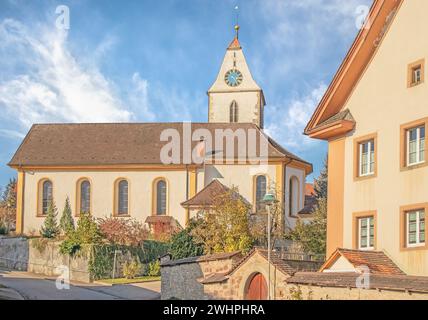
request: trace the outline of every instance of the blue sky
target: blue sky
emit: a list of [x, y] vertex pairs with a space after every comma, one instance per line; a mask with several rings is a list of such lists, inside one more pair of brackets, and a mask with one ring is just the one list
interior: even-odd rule
[[[268, 132], [285, 147], [314, 164], [315, 176], [319, 172], [327, 152], [326, 143], [309, 139], [302, 135], [304, 126], [344, 57], [358, 31], [357, 24], [372, 0], [167, 0], [132, 0], [124, 1], [102, 0], [46, 1], [0, 0], [0, 185], [4, 185], [16, 173], [6, 165], [33, 123], [63, 122], [117, 122], [184, 121], [205, 122], [207, 118], [207, 90], [215, 79], [227, 46], [234, 36], [235, 6], [239, 5], [241, 30], [240, 41], [254, 77], [264, 90], [267, 102], [265, 126]], [[70, 10], [70, 29], [66, 32], [55, 27], [57, 16], [55, 10], [58, 5], [67, 5]]]

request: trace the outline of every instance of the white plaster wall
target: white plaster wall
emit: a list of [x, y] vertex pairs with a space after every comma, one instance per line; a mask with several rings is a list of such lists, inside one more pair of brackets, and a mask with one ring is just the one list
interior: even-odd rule
[[337, 260], [332, 266], [324, 271], [325, 272], [334, 272], [338, 273], [345, 272], [356, 272], [355, 268], [354, 267], [347, 259], [342, 256], [337, 259]]
[[[424, 250], [405, 252], [400, 251], [399, 228], [399, 210], [401, 206], [428, 202], [428, 167], [400, 172], [400, 125], [408, 123], [428, 116], [428, 76], [427, 72], [428, 54], [428, 37], [422, 35], [421, 30], [428, 30], [428, 20], [425, 15], [428, 10], [428, 1], [424, 0], [404, 1], [392, 26], [369, 67], [344, 108], [349, 108], [357, 123], [356, 131], [346, 139], [345, 154], [344, 243], [347, 248], [352, 248], [352, 212], [378, 210], [377, 231], [377, 249], [386, 251], [405, 272], [416, 275], [428, 275], [428, 253]], [[357, 182], [353, 181], [353, 139], [372, 133], [378, 133], [378, 178]], [[407, 65], [425, 57], [425, 83], [413, 88], [407, 88]]]
[[134, 171], [112, 172], [80, 172], [76, 171], [62, 172], [51, 171], [45, 172], [41, 171], [33, 174], [26, 173], [25, 178], [24, 221], [24, 233], [33, 229], [38, 231], [43, 223], [44, 219], [37, 216], [37, 186], [39, 181], [44, 178], [49, 178], [53, 184], [53, 197], [60, 213], [64, 207], [66, 196], [70, 198], [73, 214], [75, 214], [76, 206], [76, 182], [83, 177], [89, 178], [92, 182], [91, 186], [92, 216], [99, 218], [105, 217], [113, 214], [113, 202], [114, 182], [119, 178], [126, 178], [129, 182], [129, 208], [131, 217], [143, 222], [152, 214], [152, 184], [155, 179], [159, 177], [165, 177], [168, 183], [168, 215], [173, 216], [183, 227], [185, 223], [185, 210], [181, 207], [180, 203], [186, 200], [186, 171]]
[[[82, 178], [88, 178], [91, 182], [91, 195], [92, 215], [97, 218], [109, 216], [113, 213], [113, 206], [114, 182], [119, 178], [126, 178], [129, 182], [129, 208], [131, 217], [143, 222], [152, 214], [152, 185], [154, 180], [160, 177], [166, 178], [168, 185], [168, 215], [172, 216], [183, 226], [185, 225], [186, 213], [180, 204], [186, 200], [186, 171], [125, 171], [119, 172], [101, 171], [103, 172], [73, 171], [64, 172], [58, 171], [41, 171], [25, 174], [24, 223], [24, 232], [38, 231], [43, 223], [44, 218], [37, 217], [37, 187], [40, 180], [46, 178], [51, 180], [53, 184], [53, 196], [60, 215], [64, 207], [66, 196], [70, 198], [73, 214], [76, 210], [76, 182]], [[223, 184], [230, 187], [237, 186], [240, 193], [253, 205], [253, 183], [255, 175], [264, 174], [268, 177], [268, 188], [273, 188], [277, 177], [277, 165], [269, 165], [265, 167], [248, 165], [205, 165], [206, 175], [202, 169], [197, 170], [197, 191], [201, 190], [214, 179], [218, 179]], [[303, 170], [292, 168], [287, 168], [286, 181], [293, 176], [297, 176], [300, 182], [301, 195], [304, 193], [305, 174]], [[294, 219], [289, 223], [294, 226]], [[300, 203], [303, 209], [303, 199]], [[285, 218], [289, 219], [287, 213]]]
[[254, 176], [261, 174], [267, 175], [268, 180], [268, 188], [271, 184], [276, 182], [276, 165], [268, 165], [266, 171], [259, 166], [245, 165], [206, 165], [206, 177], [205, 181], [207, 185], [209, 183], [214, 179], [218, 179], [223, 184], [229, 187], [237, 186], [241, 195], [246, 198], [249, 202], [253, 204], [253, 184]]

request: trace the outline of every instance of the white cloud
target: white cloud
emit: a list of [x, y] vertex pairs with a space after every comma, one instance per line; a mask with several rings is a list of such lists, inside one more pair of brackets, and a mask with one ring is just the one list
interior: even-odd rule
[[148, 89], [149, 87], [149, 83], [146, 79], [142, 79], [139, 73], [137, 72], [132, 75], [132, 81], [133, 87], [131, 92], [129, 95], [129, 101], [133, 109], [135, 114], [138, 114], [139, 118], [146, 122], [155, 120], [156, 116], [150, 109], [149, 97], [149, 93]]
[[123, 105], [116, 92], [115, 85], [100, 73], [95, 64], [83, 68], [68, 50], [66, 42], [68, 34], [56, 29], [30, 30], [20, 22], [10, 19], [5, 19], [0, 24], [0, 47], [3, 64], [17, 62], [18, 70], [22, 68], [21, 74], [15, 73], [10, 78], [0, 77], [0, 106], [4, 112], [0, 116], [9, 119], [13, 119], [22, 127], [26, 129], [33, 123], [42, 122], [113, 122], [128, 121], [132, 115]]
[[297, 151], [302, 151], [312, 144], [317, 143], [318, 142], [303, 135], [304, 129], [312, 114], [328, 87], [324, 84], [320, 84], [307, 95], [291, 101], [291, 102], [278, 105], [269, 106], [267, 111], [269, 119], [273, 119], [275, 121], [267, 123], [266, 132], [277, 140], [282, 142], [284, 146]]
[[[151, 83], [136, 71], [120, 88], [100, 72], [99, 67], [107, 53], [119, 41], [113, 36], [106, 36], [91, 54], [79, 59], [72, 54], [67, 45], [67, 34], [60, 30], [40, 26], [35, 30], [31, 30], [18, 20], [6, 19], [0, 22], [0, 69], [5, 70], [0, 76], [0, 108], [4, 111], [0, 114], [1, 126], [5, 128], [12, 123], [18, 126], [17, 130], [24, 132], [34, 123], [71, 122], [80, 122], [175, 121], [192, 120], [191, 109], [204, 104], [204, 94], [194, 94], [184, 91], [166, 87], [162, 84]], [[2, 131], [1, 135], [6, 136], [6, 131]], [[12, 136], [9, 131], [8, 137]]]

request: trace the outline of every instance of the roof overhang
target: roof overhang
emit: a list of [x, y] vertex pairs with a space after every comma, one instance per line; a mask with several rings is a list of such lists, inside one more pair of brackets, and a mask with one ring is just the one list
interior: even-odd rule
[[305, 129], [305, 134], [318, 139], [327, 139], [344, 133], [349, 130], [350, 124], [346, 123], [337, 123], [329, 128], [321, 128], [314, 131], [312, 130], [342, 110], [364, 72], [372, 59], [389, 27], [396, 13], [404, 0], [375, 0], [371, 8], [367, 19], [364, 26], [360, 31], [322, 99], [313, 114]]
[[356, 124], [354, 121], [344, 120], [339, 120], [325, 126], [321, 126], [311, 130], [306, 133], [310, 137], [316, 139], [327, 140], [339, 136], [344, 135], [350, 132], [354, 129]]

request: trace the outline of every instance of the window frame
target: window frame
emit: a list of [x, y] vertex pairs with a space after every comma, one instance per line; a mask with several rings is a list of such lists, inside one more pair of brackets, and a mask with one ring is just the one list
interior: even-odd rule
[[[116, 217], [130, 217], [131, 215], [131, 194], [130, 189], [131, 191], [131, 185], [129, 179], [121, 177], [121, 178], [116, 179], [114, 183], [114, 205], [113, 216]], [[123, 214], [119, 213], [119, 186], [122, 181], [126, 181], [128, 190], [127, 191], [127, 214]]]
[[[375, 247], [374, 242], [375, 236], [373, 233], [373, 246], [370, 245], [371, 237], [370, 231], [371, 227], [371, 221], [373, 221], [373, 230], [375, 221], [374, 220], [374, 216], [368, 216], [366, 217], [362, 217], [357, 219], [358, 221], [358, 231], [357, 229], [358, 237], [358, 250], [365, 251], [374, 251]], [[362, 223], [364, 219], [367, 223], [367, 246], [365, 247], [362, 246]]]
[[[288, 185], [288, 193], [289, 191], [288, 198], [289, 203], [288, 210], [288, 216], [294, 218], [296, 218], [299, 212], [299, 208], [301, 203], [301, 187], [300, 180], [297, 176], [293, 175], [289, 178]], [[297, 207], [296, 214], [293, 214], [293, 202], [294, 202], [292, 198], [294, 198], [293, 190], [293, 181], [296, 181], [297, 185], [296, 205]]]
[[[421, 130], [423, 127], [425, 131], [425, 135], [424, 139], [426, 142], [426, 129], [425, 125], [420, 125], [422, 126], [413, 127], [406, 130], [406, 166], [409, 167], [420, 165], [424, 163], [425, 163], [426, 159], [422, 160], [421, 159], [420, 154], [421, 156], [420, 144], [421, 146]], [[410, 138], [412, 130], [416, 130], [416, 160], [414, 163], [410, 163], [410, 146], [411, 140]]]
[[[168, 180], [164, 177], [159, 177], [155, 179], [154, 178], [152, 185], [152, 216], [159, 217], [169, 216], [169, 191], [170, 185]], [[165, 214], [161, 215], [157, 213], [158, 211], [157, 201], [158, 196], [158, 192], [157, 188], [158, 184], [160, 181], [164, 181], [165, 183], [166, 190], [165, 195], [166, 199], [164, 200], [166, 201], [165, 208]]]
[[82, 177], [77, 181], [76, 186], [76, 203], [75, 216], [78, 217], [80, 216], [82, 212], [81, 209], [82, 191], [81, 187], [84, 182], [88, 182], [89, 184], [89, 213], [93, 212], [92, 211], [92, 184], [93, 186], [91, 179], [90, 179], [86, 177]]
[[[419, 60], [409, 64], [408, 67], [407, 88], [412, 88], [420, 85], [424, 83], [425, 77], [425, 59], [421, 59]], [[415, 81], [415, 72], [420, 69], [420, 81]]]
[[[360, 181], [369, 179], [376, 178], [378, 174], [378, 133], [373, 133], [364, 136], [358, 137], [354, 139], [354, 181]], [[362, 149], [364, 144], [370, 143], [370, 146], [373, 145], [374, 151], [371, 151], [371, 147], [369, 148], [367, 156], [368, 174], [362, 174], [361, 166], [362, 158]], [[371, 160], [371, 155], [373, 154], [374, 163], [373, 166], [373, 172], [370, 172]]]
[[[374, 140], [368, 140], [359, 143], [359, 161], [358, 165], [359, 173], [359, 177], [365, 177], [374, 175], [375, 172], [374, 167], [374, 161], [373, 164], [373, 170], [371, 170], [372, 168], [372, 161], [371, 163], [372, 156], [372, 154], [374, 158], [375, 149], [375, 145]], [[367, 160], [365, 164], [367, 165], [367, 173], [363, 173], [362, 171], [363, 163], [363, 151], [364, 145], [367, 145]], [[372, 150], [373, 147], [373, 152]]]
[[[363, 251], [373, 251], [377, 250], [377, 238], [378, 222], [377, 211], [365, 211], [361, 212], [357, 212], [353, 213], [353, 249]], [[370, 225], [368, 228], [368, 248], [361, 248], [361, 239], [360, 235], [361, 233], [360, 224], [361, 220], [366, 219], [370, 222], [371, 217], [373, 220], [374, 229], [373, 231], [374, 235], [373, 236], [373, 246], [370, 246]]]
[[[428, 127], [428, 117], [421, 119], [417, 120], [404, 124], [400, 126], [400, 170], [405, 171], [412, 170], [428, 166], [428, 152], [426, 136], [426, 131]], [[409, 147], [410, 139], [409, 141], [410, 130], [421, 127], [423, 126], [425, 127], [425, 147], [424, 158], [425, 158], [423, 162], [414, 163], [409, 165]], [[417, 150], [420, 150], [420, 144], [417, 145]], [[420, 154], [418, 152], [417, 157], [420, 157]]]
[[54, 201], [54, 185], [52, 179], [48, 178], [43, 178], [39, 180], [37, 187], [37, 209], [36, 216], [39, 217], [44, 218], [48, 215], [43, 213], [44, 189], [44, 183], [46, 182], [50, 182], [51, 184], [51, 201]]
[[[424, 217], [424, 224], [426, 220], [426, 213], [424, 209], [420, 209], [418, 210], [407, 211], [405, 212], [406, 218], [406, 247], [409, 248], [413, 248], [424, 247], [426, 244], [426, 237], [423, 243], [420, 239], [421, 233], [420, 228], [421, 220], [420, 216], [423, 211]], [[410, 223], [410, 215], [412, 214], [416, 214], [416, 243], [412, 244], [411, 242], [410, 244], [410, 233], [409, 229]], [[426, 233], [426, 230], [423, 232]]]
[[[428, 250], [428, 244], [427, 239], [428, 231], [426, 227], [426, 215], [428, 211], [428, 201], [427, 203], [423, 203], [404, 206], [400, 206], [400, 227], [399, 225], [400, 231], [400, 251], [411, 251], [424, 250]], [[408, 229], [408, 214], [417, 211], [425, 211], [425, 243], [413, 244], [409, 244]], [[418, 223], [418, 228], [420, 227]]]
[[263, 174], [259, 174], [259, 175], [254, 176], [253, 181], [253, 211], [256, 213], [262, 214], [267, 212], [266, 209], [267, 208], [261, 209], [259, 209], [258, 202], [257, 194], [257, 190], [258, 184], [257, 185], [258, 180], [260, 177], [264, 177], [266, 186], [265, 195], [267, 194], [268, 190], [269, 183], [269, 179], [268, 175]]

